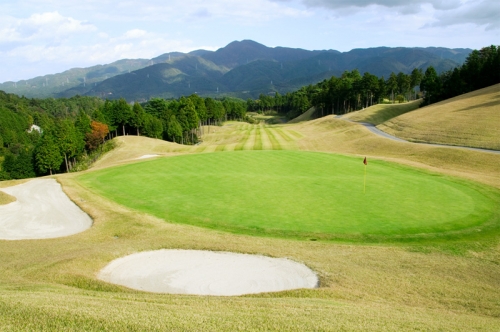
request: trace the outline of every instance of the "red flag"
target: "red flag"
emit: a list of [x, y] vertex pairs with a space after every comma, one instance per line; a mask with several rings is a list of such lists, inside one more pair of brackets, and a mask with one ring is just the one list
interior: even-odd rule
[[367, 166], [367, 158], [365, 157], [363, 162], [365, 166], [366, 164]]

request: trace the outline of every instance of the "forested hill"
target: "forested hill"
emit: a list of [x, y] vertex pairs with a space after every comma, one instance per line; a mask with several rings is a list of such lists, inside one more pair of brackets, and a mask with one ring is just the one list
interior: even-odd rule
[[246, 99], [275, 92], [284, 93], [296, 90], [305, 85], [314, 84], [332, 76], [339, 76], [345, 71], [356, 69], [361, 73], [368, 72], [377, 76], [387, 78], [392, 73], [402, 72], [408, 74], [415, 68], [424, 70], [431, 65], [439, 73], [452, 69], [462, 64], [471, 51], [470, 49], [424, 48], [392, 48], [384, 47], [364, 49], [356, 49], [343, 53], [333, 50], [319, 50], [313, 51], [282, 47], [269, 47], [250, 40], [235, 41], [216, 51], [197, 50], [188, 54], [176, 52], [164, 54], [152, 59], [123, 60], [107, 65], [69, 70], [63, 73], [34, 78], [30, 80], [0, 84], [0, 90], [30, 97], [69, 97], [77, 95], [97, 96], [113, 99], [125, 98], [130, 101], [138, 100], [145, 101], [153, 97], [174, 98], [195, 93], [204, 96], [234, 96]]

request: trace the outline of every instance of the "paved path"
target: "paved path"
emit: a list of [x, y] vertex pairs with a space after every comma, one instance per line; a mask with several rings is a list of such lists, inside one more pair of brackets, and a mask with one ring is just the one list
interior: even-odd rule
[[446, 145], [442, 144], [428, 143], [412, 142], [405, 140], [399, 138], [391, 135], [379, 129], [374, 125], [370, 123], [362, 122], [357, 122], [346, 119], [344, 119], [340, 116], [335, 116], [338, 118], [347, 121], [360, 124], [364, 126], [373, 133], [382, 137], [401, 142], [406, 142], [420, 144], [442, 147], [454, 148], [463, 149], [473, 150], [481, 152], [486, 152], [491, 153], [500, 154], [500, 151], [496, 150], [485, 149], [468, 147], [460, 146]]

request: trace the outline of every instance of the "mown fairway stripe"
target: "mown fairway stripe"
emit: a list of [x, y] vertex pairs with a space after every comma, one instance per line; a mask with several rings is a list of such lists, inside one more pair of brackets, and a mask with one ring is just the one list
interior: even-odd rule
[[249, 136], [248, 134], [247, 139], [245, 142], [243, 146], [243, 150], [249, 150], [253, 149], [255, 139], [256, 131], [256, 126], [252, 126], [249, 130]]
[[281, 144], [279, 143], [274, 134], [274, 129], [268, 128], [265, 129], [268, 137], [272, 145], [273, 150], [281, 150], [282, 148]]
[[262, 150], [262, 143], [261, 132], [261, 128], [260, 126], [256, 128], [255, 135], [254, 139], [253, 150]]
[[273, 148], [273, 146], [270, 138], [268, 134], [268, 129], [263, 126], [261, 128], [261, 133], [262, 149], [267, 150], [272, 150]]
[[275, 129], [276, 131], [282, 139], [288, 142], [293, 141], [294, 139], [284, 132], [284, 130], [280, 128], [277, 128]]

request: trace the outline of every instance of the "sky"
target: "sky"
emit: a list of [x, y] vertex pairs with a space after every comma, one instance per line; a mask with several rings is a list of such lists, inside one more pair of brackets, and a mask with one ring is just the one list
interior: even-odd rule
[[1, 0], [0, 5], [0, 82], [16, 81], [62, 72], [71, 68], [105, 64], [124, 58], [152, 58], [172, 51], [185, 52], [199, 49], [216, 50], [236, 40], [250, 39], [270, 47], [280, 46], [316, 50], [332, 49], [345, 52], [355, 48], [387, 47], [427, 47], [432, 46], [479, 49], [491, 45], [500, 45], [500, 0], [255, 0], [247, 1], [225, 0], [78, 0]]

